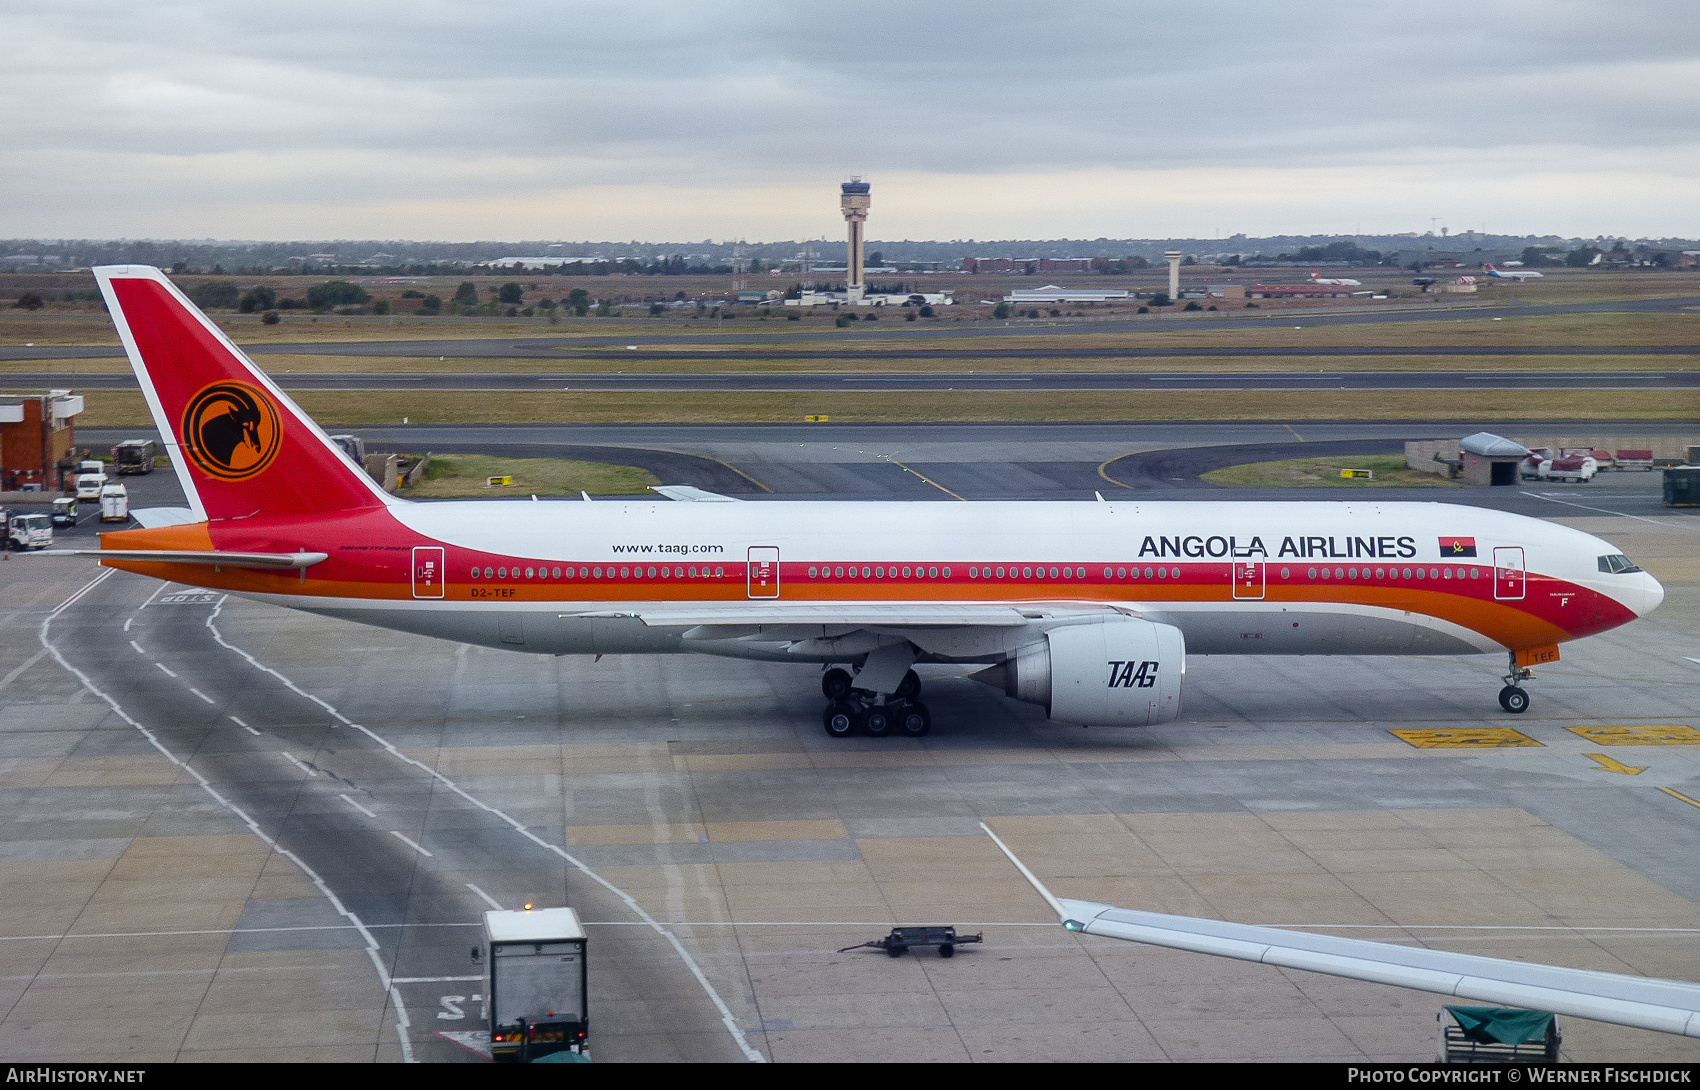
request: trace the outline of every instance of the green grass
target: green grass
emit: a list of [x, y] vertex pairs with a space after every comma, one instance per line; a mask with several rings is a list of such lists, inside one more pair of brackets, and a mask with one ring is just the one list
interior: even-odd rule
[[[543, 495], [578, 495], [581, 491], [597, 495], [639, 495], [661, 482], [646, 470], [632, 466], [561, 459], [516, 459], [464, 454], [433, 455], [424, 480], [401, 494], [417, 498], [450, 498]], [[512, 476], [512, 485], [488, 486], [488, 477]]]
[[[1456, 483], [1442, 476], [1408, 469], [1402, 454], [1283, 460], [1230, 466], [1201, 475], [1202, 479], [1216, 485], [1238, 487], [1306, 487], [1347, 489], [1371, 487], [1451, 487]], [[1344, 478], [1340, 474], [1343, 469], [1370, 470], [1374, 475], [1372, 479]]]

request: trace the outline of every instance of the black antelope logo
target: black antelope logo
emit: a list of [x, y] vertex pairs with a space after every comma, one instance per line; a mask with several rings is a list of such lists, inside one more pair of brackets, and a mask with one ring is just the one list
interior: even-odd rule
[[191, 400], [183, 415], [181, 433], [184, 449], [196, 466], [217, 479], [241, 481], [257, 474], [269, 465], [281, 445], [281, 428], [277, 410], [268, 397], [254, 386], [234, 381], [221, 381], [205, 387]]

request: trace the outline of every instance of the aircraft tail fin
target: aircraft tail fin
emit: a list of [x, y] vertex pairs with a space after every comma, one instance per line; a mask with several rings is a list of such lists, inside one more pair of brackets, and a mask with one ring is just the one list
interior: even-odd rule
[[287, 517], [384, 506], [393, 501], [348, 456], [158, 269], [150, 266], [125, 265], [94, 268], [95, 276], [195, 517], [214, 520], [261, 515]]

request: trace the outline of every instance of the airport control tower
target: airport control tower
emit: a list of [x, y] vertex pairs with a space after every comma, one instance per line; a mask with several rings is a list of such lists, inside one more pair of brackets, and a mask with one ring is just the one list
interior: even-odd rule
[[864, 293], [864, 226], [870, 206], [870, 184], [854, 176], [851, 181], [842, 184], [841, 209], [848, 226], [848, 244], [846, 288], [850, 303], [859, 302]]

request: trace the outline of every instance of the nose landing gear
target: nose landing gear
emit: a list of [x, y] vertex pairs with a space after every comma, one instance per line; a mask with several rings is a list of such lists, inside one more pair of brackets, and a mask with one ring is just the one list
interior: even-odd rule
[[852, 674], [836, 667], [823, 674], [821, 688], [829, 702], [823, 714], [823, 726], [827, 734], [836, 738], [848, 737], [860, 731], [874, 737], [895, 734], [918, 738], [928, 733], [931, 725], [929, 709], [918, 699], [921, 687], [920, 678], [911, 670], [906, 673], [892, 694], [887, 695], [855, 687]]
[[1504, 711], [1515, 714], [1526, 712], [1530, 704], [1530, 695], [1518, 683], [1534, 678], [1533, 671], [1527, 667], [1518, 666], [1516, 653], [1511, 651], [1509, 673], [1502, 678], [1506, 684], [1501, 690], [1498, 697], [1500, 705]]

